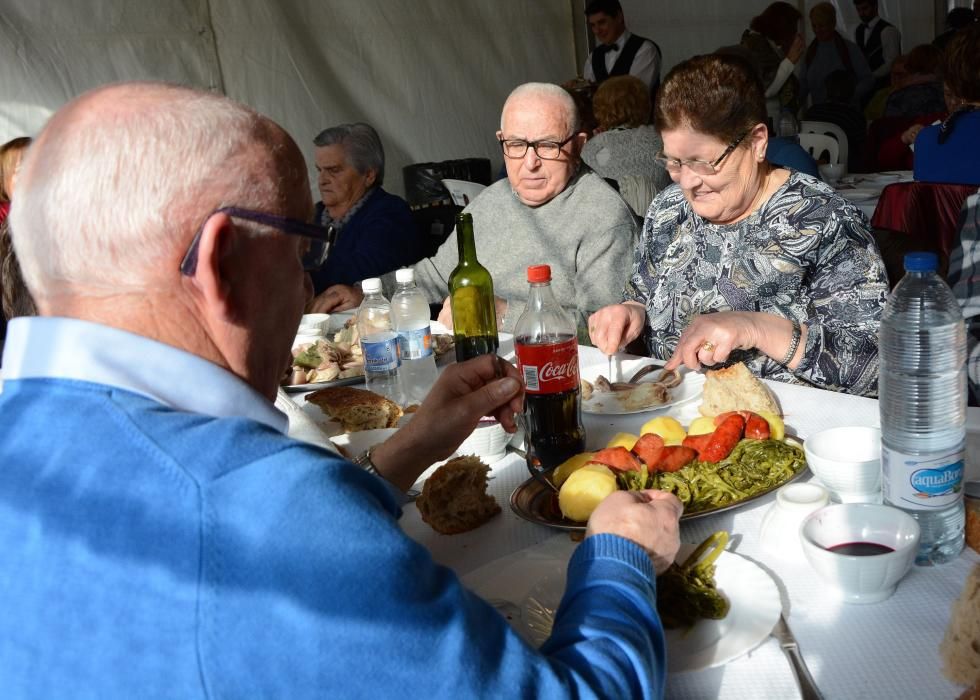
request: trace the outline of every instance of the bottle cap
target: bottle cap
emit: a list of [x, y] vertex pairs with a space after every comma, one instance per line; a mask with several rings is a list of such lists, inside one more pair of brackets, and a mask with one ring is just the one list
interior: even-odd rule
[[396, 282], [400, 284], [414, 282], [414, 270], [411, 268], [402, 268], [397, 270], [395, 274]]
[[381, 283], [380, 278], [369, 278], [362, 281], [362, 291], [367, 294], [373, 294], [381, 291]]
[[904, 260], [904, 267], [907, 272], [933, 272], [937, 270], [938, 266], [938, 258], [936, 254], [931, 252], [913, 252], [905, 255]]
[[527, 268], [527, 279], [529, 283], [538, 283], [549, 282], [551, 279], [551, 270], [549, 265], [534, 265]]

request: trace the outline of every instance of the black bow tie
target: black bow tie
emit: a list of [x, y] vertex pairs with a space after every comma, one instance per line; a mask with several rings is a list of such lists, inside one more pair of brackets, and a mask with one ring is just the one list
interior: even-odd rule
[[618, 47], [616, 43], [611, 45], [601, 45], [597, 46], [595, 50], [598, 55], [602, 56], [609, 52], [618, 50]]

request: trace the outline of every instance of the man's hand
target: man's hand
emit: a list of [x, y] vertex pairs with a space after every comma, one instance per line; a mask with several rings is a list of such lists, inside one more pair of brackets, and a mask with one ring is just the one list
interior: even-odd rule
[[492, 415], [511, 433], [516, 431], [515, 413], [523, 411], [523, 388], [517, 368], [495, 355], [484, 355], [463, 363], [451, 365], [445, 369], [416, 413], [408, 423], [372, 453], [374, 464], [387, 480], [406, 491], [422, 472], [432, 464], [449, 456], [473, 431], [482, 416]]
[[639, 491], [617, 491], [605, 498], [594, 511], [588, 522], [586, 536], [605, 533], [618, 535], [630, 540], [642, 547], [650, 557], [657, 575], [662, 574], [674, 561], [680, 546], [679, 533], [679, 519], [683, 511], [682, 503], [672, 494], [655, 489]]
[[[449, 295], [444, 301], [443, 306], [436, 320], [448, 329], [453, 330], [453, 322], [451, 305]], [[503, 321], [508, 309], [508, 303], [504, 298], [494, 296], [495, 309], [498, 331], [503, 325]]]
[[357, 308], [363, 299], [363, 292], [357, 287], [339, 284], [330, 286], [307, 305], [307, 313], [326, 313], [343, 311]]

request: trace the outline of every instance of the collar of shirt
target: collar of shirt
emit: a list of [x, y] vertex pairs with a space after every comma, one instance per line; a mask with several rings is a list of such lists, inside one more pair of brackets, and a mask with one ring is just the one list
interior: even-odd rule
[[607, 45], [602, 45], [606, 47], [606, 53], [607, 57], [611, 54], [615, 55], [621, 52], [631, 35], [631, 33], [627, 28], [613, 44]]
[[875, 26], [880, 20], [880, 16], [876, 16], [872, 18], [872, 19], [865, 23], [862, 23], [867, 27], [866, 31], [868, 32], [872, 31]]
[[257, 421], [282, 433], [286, 432], [289, 419], [265, 398], [234, 374], [198, 356], [148, 338], [118, 329], [78, 319], [45, 317], [18, 317], [9, 323], [1, 370], [4, 379], [52, 378], [83, 381], [106, 385], [140, 394], [175, 409], [216, 417], [242, 417]]

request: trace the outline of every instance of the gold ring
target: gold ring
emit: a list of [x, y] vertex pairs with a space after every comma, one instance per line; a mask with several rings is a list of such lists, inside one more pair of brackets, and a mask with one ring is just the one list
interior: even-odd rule
[[715, 349], [715, 345], [711, 341], [706, 340], [700, 345], [700, 350], [705, 350], [703, 351], [711, 352]]

